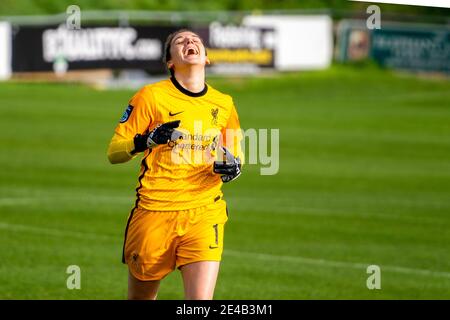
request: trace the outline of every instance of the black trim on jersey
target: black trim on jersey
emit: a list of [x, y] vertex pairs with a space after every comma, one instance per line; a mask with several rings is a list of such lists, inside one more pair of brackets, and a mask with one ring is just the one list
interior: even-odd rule
[[182, 93], [191, 97], [199, 97], [203, 96], [207, 93], [208, 89], [206, 82], [204, 87], [202, 90], [202, 91], [195, 93], [196, 92], [192, 92], [182, 87], [179, 82], [178, 82], [174, 76], [173, 76], [169, 78], [171, 81], [178, 90], [182, 92]]
[[129, 225], [131, 221], [135, 211], [138, 207], [139, 199], [140, 201], [139, 191], [142, 187], [142, 180], [148, 168], [146, 161], [147, 158], [150, 153], [145, 157], [144, 157], [141, 163], [141, 164], [144, 168], [143, 172], [142, 173], [139, 177], [138, 179], [139, 185], [136, 189], [136, 199], [135, 204], [133, 208], [130, 213], [127, 223], [125, 231], [123, 247], [122, 254], [122, 263], [126, 264], [125, 257], [125, 248], [127, 236]]

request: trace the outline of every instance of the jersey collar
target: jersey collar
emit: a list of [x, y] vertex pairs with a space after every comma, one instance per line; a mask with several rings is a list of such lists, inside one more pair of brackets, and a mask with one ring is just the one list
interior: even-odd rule
[[178, 90], [182, 92], [182, 93], [191, 97], [199, 97], [203, 96], [207, 93], [208, 89], [206, 82], [204, 88], [199, 92], [192, 92], [182, 87], [178, 81], [176, 80], [174, 76], [173, 76], [169, 78], [171, 81]]

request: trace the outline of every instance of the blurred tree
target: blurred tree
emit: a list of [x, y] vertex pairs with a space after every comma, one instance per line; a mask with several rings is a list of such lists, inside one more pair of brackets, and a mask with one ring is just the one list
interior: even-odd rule
[[[74, 4], [78, 5], [82, 10], [109, 10], [113, 9], [118, 10], [178, 10], [252, 10], [297, 9], [322, 9], [326, 8], [338, 10], [355, 10], [362, 11], [369, 5], [366, 3], [338, 0], [281, 0], [277, 1], [269, 0], [200, 0], [196, 1], [192, 0], [103, 0], [101, 1], [93, 0], [0, 0], [0, 15], [26, 15], [63, 13], [69, 5]], [[414, 6], [386, 5], [380, 4], [382, 11], [389, 12], [400, 12], [418, 14], [448, 15], [450, 11], [449, 9]]]

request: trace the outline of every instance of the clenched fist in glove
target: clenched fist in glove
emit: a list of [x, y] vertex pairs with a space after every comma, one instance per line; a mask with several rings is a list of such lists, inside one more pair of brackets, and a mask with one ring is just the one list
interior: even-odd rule
[[224, 161], [215, 161], [213, 165], [213, 169], [214, 173], [221, 174], [221, 178], [224, 183], [232, 181], [239, 177], [241, 173], [241, 162], [239, 158], [240, 157], [236, 157], [224, 147], [220, 147], [224, 154]]
[[150, 133], [142, 135], [138, 134], [134, 137], [134, 142], [135, 148], [132, 153], [142, 152], [147, 149], [152, 149], [159, 145], [168, 143], [170, 141], [175, 141], [181, 137], [182, 133], [174, 128], [178, 128], [181, 120], [177, 120], [158, 125]]

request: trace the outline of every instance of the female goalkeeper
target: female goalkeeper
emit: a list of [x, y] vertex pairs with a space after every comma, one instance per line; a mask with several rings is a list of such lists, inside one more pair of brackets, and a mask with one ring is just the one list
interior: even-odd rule
[[229, 216], [221, 189], [222, 184], [236, 179], [241, 173], [240, 127], [237, 113], [231, 97], [220, 92], [205, 83], [205, 67], [209, 62], [202, 39], [196, 34], [188, 30], [180, 30], [168, 36], [165, 46], [164, 61], [171, 74], [169, 79], [145, 86], [132, 97], [116, 129], [108, 150], [108, 157], [111, 163], [123, 163], [143, 153], [137, 188], [137, 198], [129, 216], [125, 232], [122, 261], [128, 265], [128, 299], [156, 299], [161, 280], [177, 267], [181, 271], [186, 299], [212, 299], [223, 249], [224, 226]]

